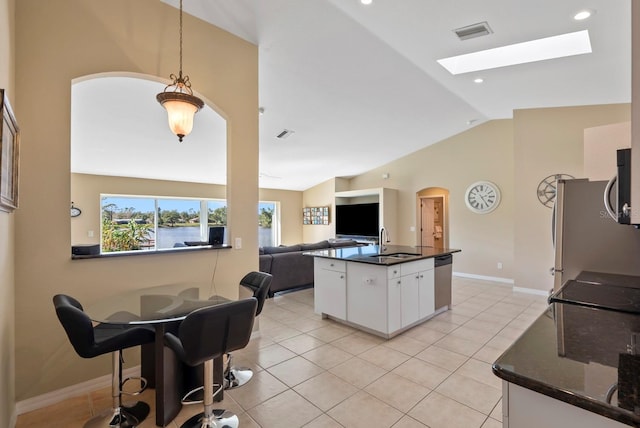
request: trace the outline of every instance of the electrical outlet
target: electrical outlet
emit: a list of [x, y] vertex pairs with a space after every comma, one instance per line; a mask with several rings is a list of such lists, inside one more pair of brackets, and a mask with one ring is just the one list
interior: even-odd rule
[[499, 269], [499, 270], [503, 268], [503, 266], [502, 262], [498, 262], [497, 265], [497, 269]]
[[415, 232], [416, 230], [415, 226], [410, 226], [409, 230], [411, 231], [409, 232]]
[[242, 247], [242, 238], [238, 237], [236, 238], [235, 239], [235, 243], [234, 248], [237, 249], [241, 249]]
[[90, 238], [94, 237], [94, 232], [93, 230], [90, 230], [87, 232], [87, 236]]

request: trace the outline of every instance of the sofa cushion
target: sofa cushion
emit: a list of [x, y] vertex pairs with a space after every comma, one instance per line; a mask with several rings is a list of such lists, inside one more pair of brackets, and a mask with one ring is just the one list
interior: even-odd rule
[[283, 253], [299, 251], [301, 250], [301, 246], [299, 245], [291, 245], [289, 246], [282, 246], [274, 247], [266, 246], [268, 247], [263, 247], [264, 254], [272, 254]]
[[304, 251], [309, 251], [323, 249], [330, 248], [329, 243], [329, 242], [325, 240], [326, 241], [321, 241], [317, 243], [309, 244], [301, 244], [301, 250]]

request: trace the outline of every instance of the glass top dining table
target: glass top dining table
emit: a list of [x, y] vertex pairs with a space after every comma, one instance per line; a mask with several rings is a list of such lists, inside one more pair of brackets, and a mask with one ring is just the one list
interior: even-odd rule
[[213, 306], [231, 300], [217, 294], [215, 288], [208, 283], [178, 283], [124, 291], [102, 299], [83, 308], [85, 312], [94, 322], [113, 324], [147, 325], [161, 323], [165, 323], [182, 320], [191, 312], [197, 309]]
[[[216, 287], [208, 283], [187, 282], [170, 284], [119, 292], [87, 305], [83, 310], [95, 323], [103, 323], [125, 325], [145, 325], [154, 327], [156, 334], [155, 343], [141, 346], [141, 374], [147, 380], [150, 387], [155, 388], [155, 422], [157, 426], [165, 426], [176, 417], [182, 407], [181, 398], [185, 392], [193, 388], [188, 379], [197, 379], [193, 374], [193, 369], [181, 364], [173, 352], [164, 345], [164, 334], [168, 331], [175, 331], [176, 325], [194, 310], [217, 305], [231, 300], [217, 294]], [[219, 383], [223, 382], [222, 357], [214, 359], [214, 382]], [[222, 390], [216, 397], [216, 401], [223, 400]]]

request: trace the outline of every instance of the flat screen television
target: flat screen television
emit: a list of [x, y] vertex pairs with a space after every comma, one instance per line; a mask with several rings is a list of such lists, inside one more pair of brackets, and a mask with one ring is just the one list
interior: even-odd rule
[[378, 236], [379, 218], [379, 203], [362, 203], [364, 204], [340, 205], [336, 205], [336, 235], [372, 236], [374, 237]]

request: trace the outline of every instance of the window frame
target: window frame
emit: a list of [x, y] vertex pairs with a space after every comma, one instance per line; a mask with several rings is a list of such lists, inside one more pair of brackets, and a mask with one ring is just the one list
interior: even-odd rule
[[[211, 201], [219, 203], [223, 203], [223, 207], [228, 207], [226, 199], [176, 196], [139, 195], [127, 194], [100, 193], [99, 198], [100, 250], [100, 256], [145, 254], [172, 251], [178, 251], [186, 249], [211, 248], [209, 245], [162, 248], [158, 248], [159, 219], [158, 210], [163, 200], [182, 201], [199, 201], [199, 225], [200, 241], [204, 242], [208, 241], [209, 217], [208, 205]], [[153, 240], [153, 247], [144, 249], [112, 251], [104, 251], [103, 231], [104, 205], [104, 199], [141, 199], [153, 201], [153, 226], [152, 230]], [[228, 247], [227, 236], [226, 232], [222, 247]], [[116, 209], [124, 209], [117, 206], [116, 204]], [[227, 223], [221, 226], [227, 227]]]
[[[278, 201], [260, 200], [258, 204], [258, 209], [257, 214], [260, 215], [261, 205], [268, 204], [273, 205], [273, 209], [271, 233], [272, 246], [279, 246], [281, 243], [281, 213], [280, 202]], [[258, 243], [259, 247], [265, 246], [260, 241], [260, 233], [258, 233]], [[258, 224], [258, 228], [260, 227]]]

